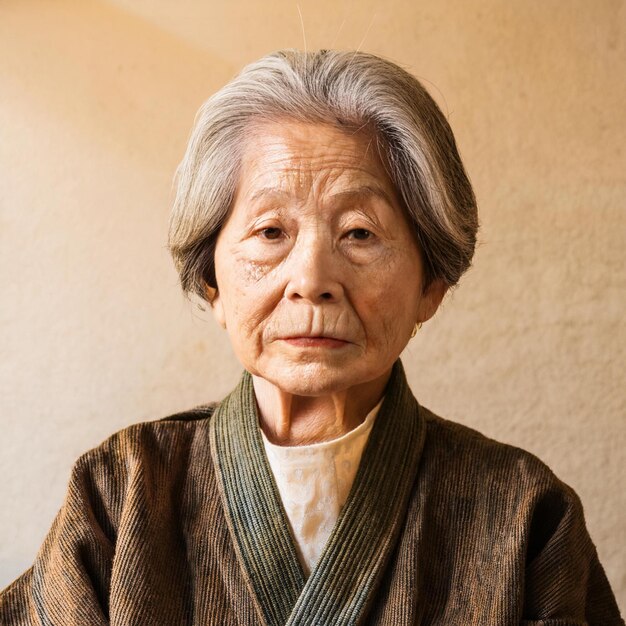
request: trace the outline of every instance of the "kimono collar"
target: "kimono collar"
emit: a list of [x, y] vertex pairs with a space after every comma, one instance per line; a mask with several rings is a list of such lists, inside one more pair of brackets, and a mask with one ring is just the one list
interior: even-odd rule
[[318, 562], [307, 580], [302, 571], [283, 506], [263, 445], [251, 375], [245, 371], [238, 386], [216, 409], [210, 424], [211, 451], [230, 534], [245, 577], [261, 619], [268, 626], [331, 624], [336, 625], [353, 625], [363, 621], [402, 525], [424, 443], [425, 427], [418, 405], [408, 386], [401, 362], [397, 359], [385, 390], [385, 398], [373, 427], [350, 493]]

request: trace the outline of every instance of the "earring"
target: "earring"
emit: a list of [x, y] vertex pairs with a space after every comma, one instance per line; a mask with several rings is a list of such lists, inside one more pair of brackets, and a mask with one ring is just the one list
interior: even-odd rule
[[417, 322], [415, 325], [411, 334], [411, 338], [415, 337], [415, 336], [422, 326], [422, 324], [421, 322]]

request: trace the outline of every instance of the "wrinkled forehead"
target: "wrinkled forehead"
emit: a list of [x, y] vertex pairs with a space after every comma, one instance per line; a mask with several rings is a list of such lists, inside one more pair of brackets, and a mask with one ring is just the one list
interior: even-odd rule
[[395, 196], [395, 191], [379, 153], [375, 136], [365, 129], [353, 130], [343, 130], [329, 124], [292, 121], [268, 121], [260, 122], [251, 127], [243, 145], [237, 196], [250, 201], [266, 198], [271, 199], [289, 195], [297, 197], [315, 195], [322, 196], [374, 192], [391, 199]]

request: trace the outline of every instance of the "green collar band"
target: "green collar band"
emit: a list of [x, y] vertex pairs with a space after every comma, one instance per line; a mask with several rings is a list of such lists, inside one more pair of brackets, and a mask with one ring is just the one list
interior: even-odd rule
[[251, 374], [245, 371], [238, 386], [217, 408], [211, 420], [211, 449], [230, 532], [246, 578], [259, 612], [267, 626], [332, 624], [338, 626], [358, 624], [366, 613], [402, 525], [424, 443], [425, 429], [418, 405], [408, 386], [401, 362], [396, 360], [385, 393], [385, 398], [375, 421], [350, 493], [318, 562], [307, 581], [300, 565], [287, 519], [263, 445]]

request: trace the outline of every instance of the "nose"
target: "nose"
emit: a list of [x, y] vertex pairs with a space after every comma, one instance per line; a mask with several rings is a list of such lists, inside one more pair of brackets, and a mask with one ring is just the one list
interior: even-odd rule
[[337, 302], [342, 298], [344, 291], [339, 275], [340, 269], [332, 253], [332, 247], [324, 241], [319, 233], [315, 235], [299, 237], [286, 260], [287, 280], [284, 296], [293, 301], [306, 301], [316, 304], [324, 302]]

